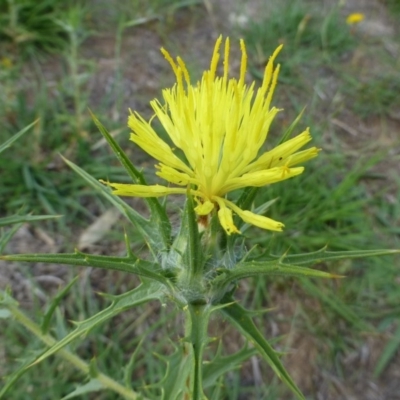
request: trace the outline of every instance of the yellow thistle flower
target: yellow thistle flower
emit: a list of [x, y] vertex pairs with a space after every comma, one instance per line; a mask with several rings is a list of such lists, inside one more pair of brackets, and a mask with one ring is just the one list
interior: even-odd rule
[[351, 13], [353, 14], [349, 14], [346, 19], [346, 23], [350, 25], [356, 24], [364, 20], [365, 17], [364, 14], [360, 13]]
[[[173, 145], [168, 144], [160, 138], [151, 125], [152, 118], [148, 123], [136, 111], [129, 116], [128, 124], [132, 131], [130, 139], [150, 155], [159, 161], [157, 175], [169, 182], [182, 187], [170, 187], [158, 185], [148, 185], [106, 183], [114, 189], [113, 193], [121, 196], [158, 197], [173, 194], [186, 194], [188, 189], [197, 201], [196, 213], [200, 216], [209, 215], [213, 210], [217, 210], [221, 225], [228, 234], [240, 232], [233, 222], [232, 212], [236, 213], [244, 222], [269, 230], [280, 231], [284, 224], [240, 208], [226, 198], [226, 194], [234, 190], [250, 186], [261, 187], [293, 177], [302, 173], [305, 168], [293, 166], [317, 156], [318, 149], [314, 147], [302, 151], [298, 151], [312, 139], [308, 130], [259, 156], [260, 149], [266, 139], [271, 122], [280, 110], [270, 106], [279, 71], [279, 64], [274, 71], [273, 63], [282, 46], [278, 47], [270, 58], [265, 69], [263, 81], [260, 87], [255, 91], [254, 82], [250, 85], [245, 84], [247, 57], [244, 41], [240, 41], [242, 54], [239, 80], [229, 77], [229, 38], [225, 40], [223, 70], [223, 76], [217, 76], [222, 35], [216, 41], [211, 61], [210, 69], [204, 72], [200, 81], [195, 86], [191, 83], [189, 73], [183, 60], [178, 56], [175, 62], [165, 49], [160, 49], [175, 73], [177, 82], [173, 87], [162, 91], [165, 105], [154, 99], [150, 103], [157, 117], [167, 133]], [[181, 159], [174, 152], [173, 147], [181, 149], [185, 157]]]

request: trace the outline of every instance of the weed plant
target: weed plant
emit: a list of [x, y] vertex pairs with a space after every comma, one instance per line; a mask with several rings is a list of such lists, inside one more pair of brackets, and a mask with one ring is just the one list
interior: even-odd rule
[[[40, 77], [34, 100], [28, 103], [26, 93], [20, 92], [17, 85], [23, 71], [17, 57], [12, 68], [1, 69], [5, 89], [2, 93], [1, 118], [6, 124], [0, 144], [39, 115], [41, 124], [29, 138], [29, 147], [23, 142], [10, 153], [0, 158], [0, 170], [8, 172], [1, 187], [2, 213], [12, 213], [23, 205], [30, 211], [41, 209], [53, 214], [66, 213], [75, 224], [84, 216], [90, 219], [108, 207], [93, 190], [72, 178], [67, 169], [55, 160], [57, 151], [67, 155], [96, 178], [107, 176], [110, 180], [122, 182], [121, 169], [110, 158], [109, 151], [94, 151], [86, 135], [94, 130], [86, 112], [88, 102], [84, 84], [93, 72], [93, 65], [82, 59], [79, 50], [87, 33], [80, 31], [89, 21], [93, 28], [103, 11], [94, 9], [92, 16], [75, 15], [79, 24], [59, 25], [52, 38], [62, 41], [63, 45], [24, 42], [21, 53], [31, 54], [34, 48], [61, 48], [65, 69], [52, 102], [48, 102], [44, 76]], [[256, 309], [274, 306], [278, 293], [282, 293], [296, 304], [296, 316], [268, 314], [256, 320], [268, 336], [267, 326], [288, 321], [292, 325], [287, 335], [299, 333], [316, 339], [321, 356], [317, 361], [320, 368], [346, 380], [346, 365], [340, 360], [359, 347], [366, 334], [377, 331], [390, 337], [375, 369], [376, 376], [383, 373], [399, 349], [398, 314], [398, 268], [395, 260], [388, 257], [375, 262], [341, 261], [333, 265], [319, 264], [321, 270], [348, 275], [341, 283], [279, 277], [248, 279], [243, 285], [249, 289], [247, 294], [240, 292], [242, 305]], [[269, 241], [257, 230], [248, 234], [247, 248], [255, 247], [254, 254], [315, 251], [326, 245], [337, 251], [398, 246], [398, 222], [400, 217], [398, 203], [385, 201], [385, 196], [399, 196], [399, 182], [391, 178], [391, 194], [383, 191], [371, 197], [366, 178], [370, 169], [380, 162], [379, 156], [372, 160], [361, 158], [355, 164], [339, 146], [334, 152], [327, 152], [308, 169], [300, 184], [294, 180], [270, 186], [258, 199], [256, 206], [276, 198], [270, 209], [273, 217], [280, 216], [286, 222], [287, 230]], [[312, 92], [309, 78], [334, 72], [337, 80], [345, 76], [337, 72], [348, 53], [355, 49], [358, 40], [350, 32], [339, 9], [321, 10], [315, 2], [296, 1], [276, 4], [261, 22], [249, 25], [243, 34], [248, 46], [253, 76], [258, 77], [272, 49], [280, 43], [286, 45], [278, 61], [282, 64], [281, 81], [293, 104], [303, 104], [304, 91]], [[150, 303], [134, 312], [125, 312], [108, 325], [96, 327], [83, 342], [69, 345], [83, 358], [90, 359], [94, 354], [98, 369], [116, 378], [125, 364], [127, 372], [134, 366], [136, 372], [131, 383], [134, 387], [142, 387], [161, 378], [170, 359], [161, 361], [153, 354], [171, 351], [171, 343], [160, 338], [159, 328], [162, 323], [164, 337], [177, 338], [179, 318], [168, 309]], [[48, 358], [20, 378], [20, 384], [12, 387], [11, 398], [61, 398], [86, 377], [57, 358]], [[52, 317], [52, 331], [58, 340], [73, 328], [66, 320], [85, 320], [109, 304], [91, 290], [97, 283], [89, 278], [84, 285], [72, 285]], [[390, 79], [378, 79], [360, 83], [355, 71], [349, 71], [350, 81], [345, 83], [347, 100], [352, 110], [366, 116], [376, 111], [386, 119], [386, 107], [395, 101]], [[261, 365], [262, 376], [268, 377], [269, 382], [246, 386], [246, 371], [233, 371], [219, 380], [212, 392], [212, 398], [283, 398], [285, 392], [265, 367]], [[7, 344], [5, 375], [16, 370], [19, 359], [31, 354], [33, 360], [42, 347], [18, 323], [11, 323], [2, 334]], [[138, 8], [134, 10], [129, 3], [119, 2], [112, 17], [121, 22], [121, 31], [150, 19], [154, 21], [177, 2], [133, 2]], [[133, 287], [137, 282], [123, 280], [108, 272], [104, 278], [110, 285], [100, 290], [119, 295], [121, 288]], [[34, 306], [32, 313], [37, 321], [45, 316], [52, 297], [44, 293], [43, 303]], [[126, 227], [137, 251], [141, 249], [134, 230]], [[316, 102], [307, 113], [326, 116]], [[320, 119], [313, 131], [323, 132], [328, 124]], [[119, 398], [108, 392], [94, 395], [101, 399]], [[284, 345], [285, 337], [274, 339], [274, 344]], [[40, 293], [41, 289], [31, 280], [32, 289]], [[253, 370], [254, 364], [247, 363], [244, 370]], [[124, 19], [119, 15], [118, 7], [124, 8]], [[79, 398], [90, 398], [87, 393]], [[153, 339], [140, 341], [141, 337]]]

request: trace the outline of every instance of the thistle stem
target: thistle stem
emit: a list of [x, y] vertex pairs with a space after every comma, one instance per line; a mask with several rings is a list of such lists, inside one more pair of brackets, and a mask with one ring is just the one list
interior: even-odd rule
[[208, 307], [204, 304], [189, 304], [188, 309], [186, 314], [187, 318], [186, 323], [186, 337], [192, 347], [193, 362], [192, 364], [191, 395], [193, 400], [202, 400], [206, 398], [203, 392], [202, 381], [202, 361], [204, 348], [208, 341], [207, 331], [209, 316]]

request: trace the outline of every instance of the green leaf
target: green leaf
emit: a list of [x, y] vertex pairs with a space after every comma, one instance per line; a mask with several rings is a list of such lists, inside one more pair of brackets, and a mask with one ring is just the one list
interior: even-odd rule
[[326, 272], [305, 267], [301, 267], [294, 265], [284, 264], [279, 261], [267, 261], [263, 262], [251, 261], [237, 264], [232, 270], [224, 269], [220, 275], [213, 280], [212, 285], [223, 287], [233, 281], [255, 276], [266, 275], [300, 276], [316, 277], [321, 278], [341, 278], [342, 276], [337, 275]]
[[168, 356], [157, 355], [160, 359], [166, 363], [166, 371], [162, 380], [156, 384], [150, 387], [161, 388], [161, 400], [179, 400], [185, 398], [190, 398], [185, 396], [189, 396], [187, 383], [190, 378], [190, 375], [192, 371], [192, 355], [188, 345], [184, 343], [180, 347], [176, 346], [174, 352]]
[[144, 340], [146, 339], [147, 335], [143, 335], [143, 337], [140, 341], [131, 355], [129, 359], [129, 361], [123, 368], [123, 381], [126, 387], [132, 389], [132, 376], [135, 365], [136, 358], [138, 353], [142, 346]]
[[300, 120], [301, 119], [306, 107], [304, 107], [296, 118], [285, 132], [280, 140], [277, 145], [279, 145], [287, 141], [291, 135], [294, 129], [297, 125]]
[[169, 286], [168, 280], [161, 274], [162, 270], [159, 264], [135, 258], [125, 257], [117, 257], [98, 255], [92, 255], [83, 253], [76, 251], [75, 253], [55, 254], [36, 254], [8, 255], [0, 256], [0, 259], [11, 261], [30, 262], [35, 262], [56, 263], [77, 266], [89, 266], [102, 269], [117, 270], [145, 277]]
[[110, 306], [84, 321], [76, 322], [77, 328], [69, 334], [49, 348], [38, 357], [32, 365], [36, 364], [42, 361], [66, 346], [74, 340], [86, 334], [96, 326], [104, 322], [126, 310], [152, 300], [161, 300], [164, 296], [163, 286], [157, 283], [143, 283], [138, 287], [124, 294], [117, 296], [112, 296], [113, 300]]
[[7, 244], [22, 225], [21, 222], [20, 224], [16, 224], [4, 234], [0, 236], [0, 254], [3, 252]]
[[[0, 291], [0, 303], [4, 304], [11, 312], [15, 321], [21, 324], [37, 338], [49, 347], [57, 345], [56, 339], [48, 334], [42, 334], [40, 326], [34, 322], [21, 311], [18, 307], [18, 303], [10, 296], [9, 292], [4, 292]], [[142, 396], [123, 386], [108, 376], [99, 372], [97, 378], [104, 386], [120, 395], [124, 398], [134, 400], [140, 399], [145, 400]], [[42, 352], [35, 352], [35, 354], [31, 354], [23, 360], [23, 365], [8, 378], [6, 384], [0, 389], [0, 399], [3, 399], [5, 395], [15, 383], [28, 369], [34, 362], [37, 357]], [[76, 355], [63, 348], [58, 351], [57, 355], [70, 363], [85, 374], [90, 374], [90, 366], [84, 361]], [[143, 294], [147, 293], [138, 293], [138, 298]], [[123, 296], [115, 296], [117, 299]], [[149, 290], [152, 291], [154, 288]]]
[[351, 324], [361, 330], [374, 331], [375, 329], [360, 318], [357, 313], [356, 313], [345, 304], [341, 301], [340, 301], [338, 297], [333, 294], [327, 293], [318, 288], [317, 286], [308, 279], [300, 278], [303, 287], [312, 295], [318, 298]]
[[105, 388], [104, 387], [101, 382], [96, 379], [91, 379], [89, 382], [83, 385], [78, 386], [75, 390], [62, 398], [61, 400], [66, 400], [71, 399], [75, 397], [89, 393], [96, 392], [101, 390]]
[[236, 303], [230, 304], [228, 303], [232, 303], [232, 298], [227, 295], [223, 301], [227, 306], [219, 311], [224, 314], [231, 323], [255, 346], [259, 353], [267, 362], [277, 375], [292, 391], [300, 400], [306, 400], [288, 373], [281, 363], [276, 353], [255, 325], [252, 319], [248, 314], [248, 311]]
[[1, 309], [0, 307], [0, 319], [4, 319], [8, 318], [12, 316], [11, 312], [7, 309]]
[[165, 250], [169, 246], [164, 241], [164, 239], [157, 226], [152, 225], [151, 222], [138, 213], [119, 197], [112, 194], [109, 188], [105, 186], [72, 162], [63, 158], [66, 163], [91, 186], [96, 190], [97, 190], [112, 204], [120, 211], [122, 215], [136, 227], [142, 236], [145, 242], [156, 259], [160, 251]]
[[0, 227], [2, 226], [6, 226], [15, 224], [31, 222], [43, 220], [54, 219], [62, 217], [61, 215], [36, 215], [38, 216], [30, 215], [14, 215], [12, 216], [0, 218]]
[[216, 356], [210, 361], [206, 363], [203, 367], [203, 384], [204, 388], [211, 387], [216, 385], [219, 378], [228, 372], [235, 369], [239, 369], [242, 365], [244, 361], [257, 354], [258, 350], [255, 348], [249, 348], [245, 345], [243, 348], [234, 354], [227, 356], [221, 356], [220, 351], [221, 347], [219, 347]]
[[[137, 183], [145, 186], [147, 183], [142, 173], [139, 172], [128, 158], [123, 150], [95, 115], [91, 114], [94, 121], [103, 136], [106, 140], [134, 183]], [[158, 229], [165, 249], [169, 248], [171, 240], [171, 226], [165, 208], [161, 206], [161, 205], [157, 198], [144, 198], [151, 211], [151, 215], [150, 220], [152, 225]]]
[[35, 351], [26, 356], [22, 359], [18, 359], [20, 364], [18, 369], [11, 374], [6, 377], [6, 381], [0, 389], [0, 399], [8, 399], [3, 397], [15, 384], [21, 376], [25, 374], [29, 367], [35, 359], [40, 353], [39, 351]]
[[374, 370], [374, 378], [378, 378], [385, 369], [389, 363], [397, 353], [400, 347], [400, 324], [399, 324], [396, 331], [386, 345], [378, 361]]
[[278, 256], [272, 255], [267, 258], [280, 259], [291, 264], [302, 265], [312, 264], [316, 264], [329, 261], [345, 259], [361, 258], [381, 256], [399, 254], [400, 250], [394, 249], [385, 249], [365, 250], [343, 251], [326, 251], [327, 247], [323, 247], [323, 248], [315, 252], [301, 254], [289, 255]]
[[43, 318], [43, 321], [41, 326], [42, 332], [43, 333], [47, 333], [49, 330], [50, 322], [54, 312], [58, 306], [60, 302], [70, 289], [76, 282], [78, 280], [79, 276], [77, 276], [69, 282], [63, 289], [56, 294]]
[[24, 128], [14, 135], [4, 143], [1, 145], [0, 146], [0, 153], [2, 152], [9, 147], [24, 134], [35, 125], [38, 121], [38, 119], [36, 120]]
[[0, 291], [0, 304], [6, 306], [6, 307], [15, 306], [13, 307], [18, 306], [18, 302], [11, 296], [11, 292], [10, 288], [7, 288], [5, 291], [1, 290]]

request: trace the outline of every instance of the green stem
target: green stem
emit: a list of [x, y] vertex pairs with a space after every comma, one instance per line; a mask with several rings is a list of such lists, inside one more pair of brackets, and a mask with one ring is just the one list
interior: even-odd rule
[[192, 400], [201, 400], [206, 398], [203, 392], [202, 377], [202, 365], [203, 351], [205, 346], [208, 342], [207, 330], [209, 317], [209, 313], [205, 304], [189, 304], [186, 325], [186, 336], [192, 347], [193, 355], [193, 362], [192, 366], [193, 370], [192, 375], [191, 390]]
[[[49, 347], [57, 343], [57, 340], [48, 334], [43, 334], [39, 325], [36, 324], [15, 306], [7, 306], [17, 321], [21, 323], [22, 325], [36, 336]], [[105, 387], [119, 394], [125, 398], [131, 400], [146, 399], [136, 393], [120, 384], [108, 376], [99, 372], [96, 378]], [[71, 353], [65, 349], [61, 349], [56, 354], [68, 361], [78, 369], [88, 375], [90, 371], [89, 365], [79, 357]]]

